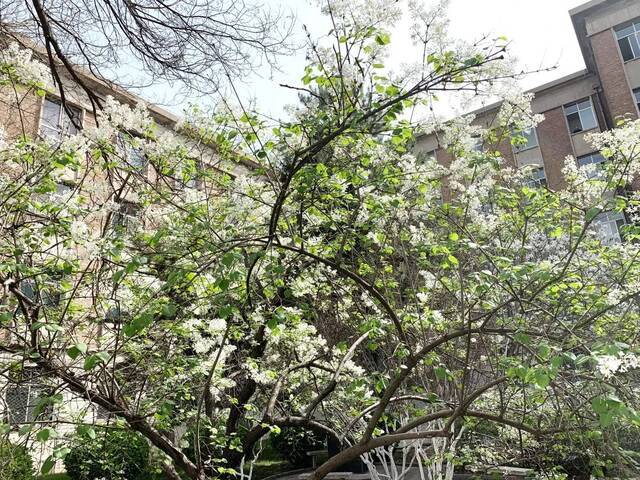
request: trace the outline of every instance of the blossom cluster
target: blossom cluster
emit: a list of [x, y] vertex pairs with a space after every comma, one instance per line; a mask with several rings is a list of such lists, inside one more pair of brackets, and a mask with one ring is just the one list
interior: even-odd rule
[[51, 75], [46, 65], [34, 56], [33, 50], [21, 48], [16, 42], [11, 42], [6, 48], [0, 51], [0, 85], [4, 82], [15, 82], [30, 86], [36, 86], [39, 88], [47, 88], [51, 83]]
[[619, 373], [623, 373], [640, 368], [640, 357], [632, 352], [621, 352], [615, 355], [605, 355], [596, 357], [597, 363], [597, 371], [605, 378], [610, 378]]

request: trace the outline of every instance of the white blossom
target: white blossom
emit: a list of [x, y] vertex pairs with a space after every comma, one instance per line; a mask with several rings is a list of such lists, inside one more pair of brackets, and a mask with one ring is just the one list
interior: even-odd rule
[[0, 51], [0, 82], [14, 79], [19, 82], [29, 85], [36, 84], [43, 88], [49, 87], [51, 81], [51, 77], [50, 72], [46, 65], [34, 57], [34, 52], [29, 49], [23, 49], [15, 42], [11, 42], [6, 48]]

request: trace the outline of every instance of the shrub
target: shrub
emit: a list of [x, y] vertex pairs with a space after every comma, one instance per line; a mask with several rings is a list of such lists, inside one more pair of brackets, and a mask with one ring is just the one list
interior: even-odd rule
[[294, 467], [301, 468], [311, 466], [312, 458], [306, 454], [308, 451], [319, 450], [326, 448], [326, 442], [325, 438], [303, 428], [295, 427], [283, 428], [280, 433], [272, 436], [272, 440], [275, 450], [290, 462]]
[[65, 458], [64, 463], [68, 474], [72, 480], [93, 480], [103, 478], [107, 478], [111, 480], [133, 480], [145, 478], [149, 459], [149, 445], [143, 437], [130, 431], [122, 430], [103, 429], [98, 431], [96, 437], [92, 439], [87, 435], [77, 435], [72, 441], [71, 450]]
[[34, 478], [33, 469], [33, 465], [31, 457], [25, 447], [12, 444], [6, 441], [0, 440], [0, 480], [30, 480]]

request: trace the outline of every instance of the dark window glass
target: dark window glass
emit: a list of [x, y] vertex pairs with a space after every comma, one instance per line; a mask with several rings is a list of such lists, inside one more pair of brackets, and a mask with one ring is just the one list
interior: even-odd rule
[[567, 118], [569, 126], [569, 129], [572, 134], [581, 132], [583, 129], [579, 113], [576, 112], [568, 115]]
[[634, 54], [629, 41], [629, 37], [625, 37], [625, 38], [618, 40], [619, 45], [621, 52], [624, 61], [628, 61], [634, 59]]
[[625, 27], [616, 29], [616, 37], [618, 40], [619, 47], [624, 61], [629, 61], [640, 57], [640, 23], [632, 24]]
[[577, 162], [580, 167], [585, 167], [592, 164], [596, 165], [596, 168], [592, 169], [589, 174], [589, 178], [601, 178], [604, 174], [605, 158], [598, 152], [586, 155], [577, 158]]
[[582, 127], [585, 130], [589, 130], [595, 128], [597, 124], [593, 110], [590, 105], [585, 109], [579, 111]]
[[525, 185], [531, 188], [535, 188], [546, 187], [547, 185], [546, 177], [545, 172], [543, 167], [536, 167], [532, 168], [529, 174], [529, 178]]
[[564, 106], [564, 111], [567, 118], [570, 133], [575, 134], [583, 131], [592, 129], [598, 126], [591, 101], [589, 99]]

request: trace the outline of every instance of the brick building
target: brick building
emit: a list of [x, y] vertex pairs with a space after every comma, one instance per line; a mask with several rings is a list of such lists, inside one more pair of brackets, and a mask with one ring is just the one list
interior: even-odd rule
[[[58, 90], [53, 88], [44, 94], [26, 86], [0, 85], [0, 138], [14, 139], [24, 136], [31, 138], [46, 138], [54, 142], [79, 130], [97, 126], [90, 98], [82, 87], [64, 70], [59, 69], [66, 99], [66, 109], [62, 104]], [[0, 423], [11, 426], [11, 439], [17, 441], [21, 438], [17, 433], [20, 428], [37, 420], [50, 421], [59, 435], [70, 434], [75, 430], [69, 418], [79, 418], [88, 423], [103, 423], [111, 417], [107, 412], [89, 404], [66, 389], [62, 392], [63, 400], [57, 410], [36, 413], [40, 397], [50, 390], [35, 364], [26, 362], [18, 376], [7, 382], [6, 366], [15, 359], [9, 351], [17, 344], [13, 324], [0, 324], [0, 362], [4, 369], [0, 384]], [[140, 223], [136, 213], [140, 210], [135, 182], [130, 175], [115, 175], [108, 180], [101, 172], [90, 172], [82, 167], [76, 172], [71, 171], [58, 180], [56, 195], [64, 195], [87, 184], [99, 184], [109, 185], [104, 198], [88, 195], [91, 207], [112, 199], [118, 207], [111, 215], [97, 214], [88, 216], [87, 222], [95, 231], [108, 232], [112, 229], [133, 230]], [[162, 177], [163, 182], [170, 182], [171, 188], [183, 192], [190, 188], [213, 193], [218, 186], [207, 180], [219, 174], [235, 177], [247, 174], [255, 165], [249, 160], [239, 157], [232, 159], [222, 158], [211, 143], [176, 133], [201, 172], [210, 171], [211, 175], [194, 176], [190, 179]], [[133, 107], [142, 103], [154, 121], [158, 136], [164, 132], [174, 132], [180, 118], [157, 106], [148, 104], [130, 92], [98, 79], [89, 73], [79, 68], [75, 71], [92, 93], [103, 100], [112, 97], [118, 102]], [[127, 143], [120, 143], [121, 135], [135, 136], [137, 132], [119, 132], [116, 137], [122, 149], [118, 154], [128, 169], [132, 168], [150, 183], [159, 182], [161, 177], [142, 153]], [[64, 295], [55, 284], [50, 292], [32, 278], [20, 279], [20, 289], [24, 295], [52, 310], [64, 303]], [[57, 440], [44, 444], [30, 438], [28, 444], [35, 463], [39, 465], [50, 455], [57, 444]], [[87, 325], [79, 336], [88, 345], [93, 345], [103, 334], [100, 326]], [[5, 290], [0, 290], [0, 306], [13, 306]], [[110, 310], [104, 322], [118, 322], [118, 312]], [[0, 49], [9, 47], [0, 38]], [[39, 49], [33, 48], [37, 57]], [[56, 468], [62, 467], [59, 461]]]
[[[580, 166], [603, 162], [604, 158], [584, 139], [587, 134], [614, 128], [620, 118], [638, 119], [640, 111], [640, 0], [592, 0], [569, 11], [586, 66], [585, 69], [530, 90], [536, 95], [532, 105], [533, 112], [544, 115], [544, 120], [536, 128], [524, 133], [528, 141], [525, 146], [513, 147], [508, 139], [492, 147], [501, 153], [507, 163], [518, 167], [529, 165], [533, 167], [533, 181], [554, 190], [562, 189], [565, 183], [562, 172], [565, 158], [570, 155], [574, 156]], [[416, 149], [420, 152], [434, 155], [440, 163], [447, 165], [451, 160], [451, 155], [441, 143], [437, 133], [418, 137]], [[624, 216], [618, 212], [601, 216], [600, 222], [604, 235], [611, 241], [620, 241], [619, 227], [626, 222]], [[475, 115], [474, 123], [483, 126], [492, 126], [500, 105], [494, 104], [471, 113]], [[446, 187], [442, 195], [446, 198], [448, 194]]]

